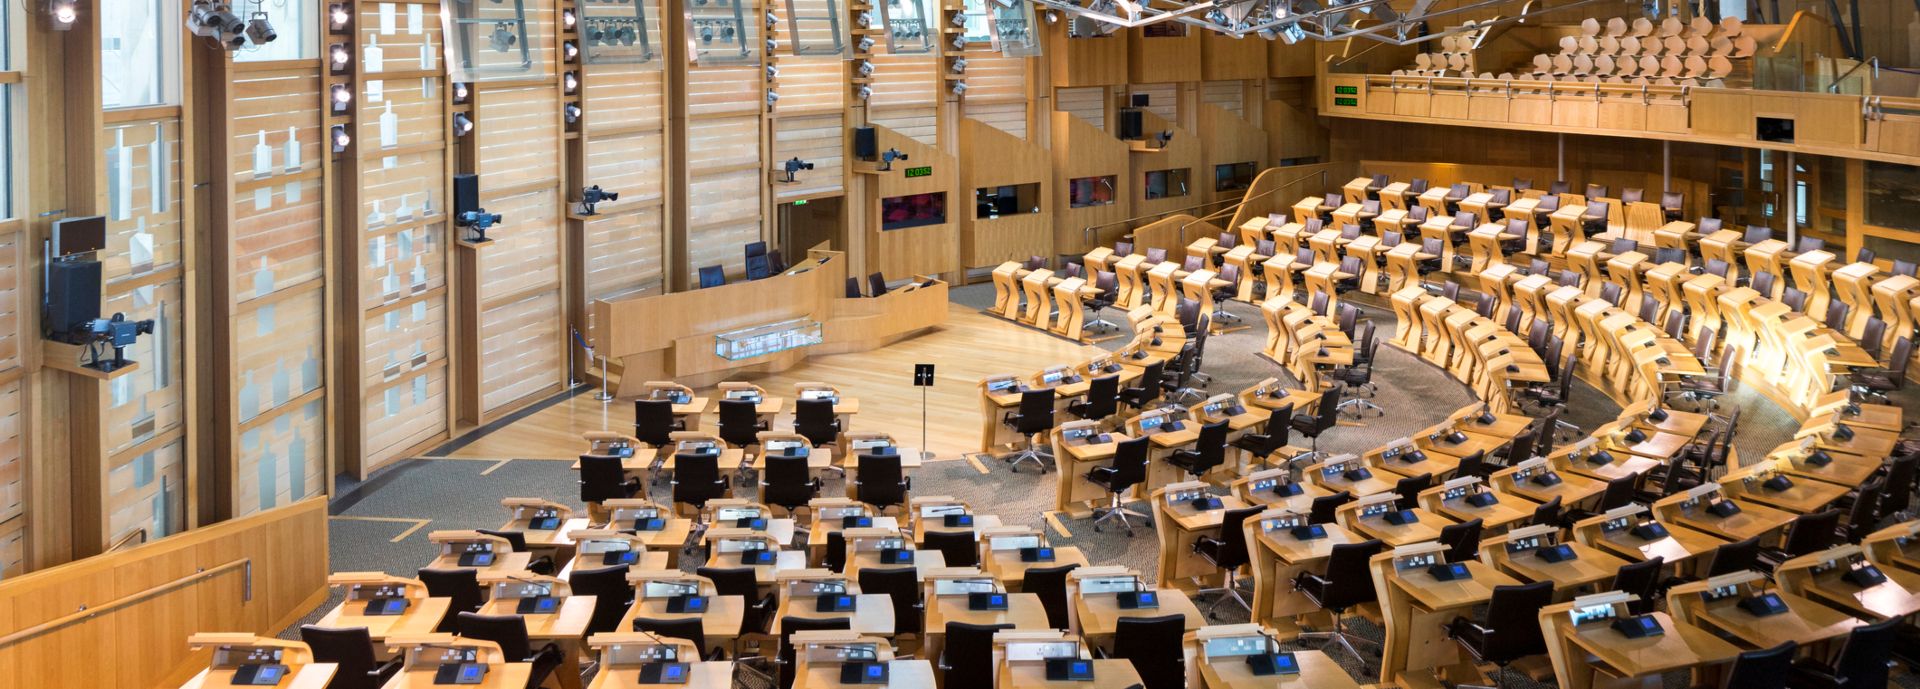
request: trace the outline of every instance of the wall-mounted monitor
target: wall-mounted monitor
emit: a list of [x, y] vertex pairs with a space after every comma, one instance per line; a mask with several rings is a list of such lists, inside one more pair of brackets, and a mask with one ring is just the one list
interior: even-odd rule
[[1216, 192], [1238, 191], [1248, 189], [1251, 185], [1257, 173], [1257, 166], [1254, 161], [1214, 165]]
[[930, 192], [896, 197], [883, 198], [881, 213], [883, 230], [894, 230], [942, 224], [947, 223], [946, 196], [945, 192]]
[[1069, 181], [1070, 208], [1112, 205], [1115, 201], [1116, 175], [1075, 178]]
[[52, 224], [52, 238], [56, 257], [64, 257], [103, 250], [106, 245], [106, 220], [104, 216], [89, 216], [59, 220]]
[[1186, 168], [1150, 171], [1145, 174], [1145, 199], [1149, 200], [1185, 196], [1190, 193], [1189, 180], [1190, 170]]
[[1039, 213], [1039, 183], [1020, 184], [976, 188], [976, 219], [986, 219], [1026, 213]]

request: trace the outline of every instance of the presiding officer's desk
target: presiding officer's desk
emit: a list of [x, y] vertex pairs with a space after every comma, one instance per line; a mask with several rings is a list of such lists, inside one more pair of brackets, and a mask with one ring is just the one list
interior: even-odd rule
[[1873, 560], [1858, 545], [1844, 544], [1826, 550], [1790, 559], [1776, 568], [1775, 577], [1782, 589], [1848, 612], [1863, 619], [1876, 620], [1910, 616], [1920, 611], [1920, 575], [1898, 567], [1887, 566]]
[[[732, 649], [739, 636], [749, 602], [740, 595], [718, 595], [712, 582], [692, 574], [676, 570], [634, 570], [628, 572], [628, 582], [634, 586], [635, 601], [617, 625], [616, 630], [631, 630], [635, 619], [665, 620], [700, 619], [705, 637], [702, 656], [714, 649]], [[676, 598], [698, 596], [704, 599], [703, 609], [697, 611], [669, 612]]]
[[197, 633], [188, 638], [188, 644], [195, 650], [211, 650], [211, 659], [207, 667], [183, 685], [180, 689], [209, 689], [231, 687], [275, 687], [281, 689], [325, 689], [338, 669], [335, 663], [316, 663], [306, 643], [240, 633]]
[[[1150, 500], [1154, 514], [1154, 527], [1159, 543], [1158, 588], [1179, 587], [1185, 589], [1193, 586], [1193, 580], [1198, 579], [1210, 586], [1222, 579], [1219, 569], [1196, 554], [1193, 545], [1200, 537], [1224, 537], [1219, 533], [1225, 511], [1247, 507], [1239, 498], [1233, 496], [1213, 497], [1207, 491], [1208, 484], [1196, 480], [1167, 485], [1153, 492]], [[1224, 538], [1235, 538], [1240, 534], [1225, 534]], [[1202, 500], [1209, 501], [1205, 506], [1198, 503]]]
[[1027, 570], [1038, 568], [1044, 569], [1069, 566], [1084, 567], [1091, 563], [1078, 546], [1056, 546], [1050, 543], [1046, 534], [1040, 527], [1024, 526], [1001, 526], [979, 530], [979, 560], [983, 569], [994, 576], [1008, 591], [1022, 591]]
[[[891, 599], [885, 594], [862, 594], [856, 580], [824, 568], [808, 569], [783, 570], [777, 573], [777, 610], [770, 633], [776, 635], [781, 633], [782, 620], [791, 617], [802, 619], [822, 619], [843, 618], [849, 620], [852, 631], [863, 635], [890, 637], [895, 633], [895, 617]], [[851, 603], [853, 607], [822, 610], [822, 606], [837, 602]]]
[[[727, 661], [702, 661], [700, 651], [689, 641], [639, 632], [617, 631], [593, 635], [588, 641], [589, 646], [598, 650], [598, 671], [587, 689], [639, 689], [657, 687], [663, 689], [730, 689], [732, 685], [733, 662]], [[683, 680], [646, 683], [639, 680], [644, 666], [656, 662], [675, 662], [687, 664]]]
[[[1745, 570], [1675, 586], [1668, 593], [1668, 612], [1679, 622], [1691, 624], [1720, 634], [1749, 649], [1765, 649], [1792, 641], [1802, 647], [1813, 647], [1846, 635], [1862, 621], [1827, 605], [1771, 586], [1761, 571]], [[1772, 601], [1779, 604], [1778, 611], [1759, 615], [1742, 603], [1749, 599]]]
[[824, 566], [827, 541], [832, 533], [841, 533], [850, 528], [876, 528], [898, 532], [900, 522], [896, 517], [880, 515], [879, 510], [851, 498], [841, 497], [820, 497], [809, 501], [808, 505], [811, 517], [807, 541], [809, 567]]
[[1389, 547], [1397, 547], [1437, 540], [1444, 527], [1455, 522], [1420, 507], [1403, 510], [1398, 505], [1403, 496], [1389, 492], [1370, 495], [1340, 506], [1335, 513], [1337, 523], [1364, 539], [1378, 539]]
[[523, 689], [531, 676], [532, 664], [523, 662], [510, 662], [495, 642], [456, 637], [451, 634], [427, 634], [389, 639], [384, 643], [402, 656], [404, 663], [402, 668], [382, 689], [427, 689], [446, 685], [435, 682], [442, 665], [457, 665], [456, 676], [478, 675], [478, 681], [460, 684], [481, 689]]
[[1358, 689], [1360, 685], [1336, 662], [1321, 651], [1305, 650], [1284, 652], [1293, 660], [1294, 672], [1257, 676], [1246, 660], [1249, 655], [1279, 651], [1279, 634], [1274, 630], [1258, 624], [1212, 625], [1196, 631], [1188, 641], [1187, 660], [1190, 667], [1195, 667], [1202, 684], [1192, 689]]
[[1310, 510], [1312, 500], [1333, 494], [1329, 491], [1315, 484], [1295, 482], [1291, 479], [1289, 469], [1282, 467], [1255, 471], [1244, 475], [1229, 486], [1231, 493], [1250, 506], [1283, 507], [1305, 514]]
[[1316, 612], [1320, 609], [1292, 585], [1302, 571], [1323, 572], [1325, 561], [1334, 546], [1367, 540], [1337, 523], [1321, 524], [1318, 535], [1304, 531], [1296, 535], [1295, 527], [1306, 527], [1308, 520], [1308, 511], [1278, 508], [1265, 511], [1244, 523], [1243, 528], [1250, 540], [1250, 558], [1254, 584], [1251, 620], [1290, 632], [1298, 628], [1296, 617]]
[[392, 636], [410, 636], [431, 633], [448, 613], [451, 598], [431, 597], [424, 584], [416, 579], [392, 576], [381, 572], [339, 572], [328, 576], [328, 585], [343, 587], [345, 599], [321, 618], [319, 626], [330, 628], [365, 627], [376, 646]]
[[1669, 566], [1680, 572], [1705, 571], [1705, 564], [1695, 557], [1703, 555], [1710, 559], [1711, 553], [1726, 541], [1690, 529], [1672, 528], [1662, 522], [1645, 506], [1634, 502], [1576, 523], [1572, 529], [1575, 541], [1611, 553], [1624, 559], [1637, 562], [1659, 557]]
[[[1120, 432], [1100, 433], [1101, 422], [1090, 420], [1075, 420], [1061, 423], [1052, 431], [1056, 482], [1055, 510], [1074, 518], [1084, 518], [1091, 515], [1094, 506], [1104, 506], [1109, 498], [1105, 488], [1087, 479], [1087, 474], [1096, 467], [1108, 465], [1117, 453], [1117, 445], [1132, 438]], [[1125, 496], [1130, 497], [1141, 492], [1140, 484], [1136, 484]]]
[[1545, 457], [1533, 457], [1491, 474], [1492, 483], [1500, 492], [1520, 496], [1538, 503], [1546, 503], [1558, 498], [1565, 507], [1581, 506], [1590, 501], [1596, 501], [1606, 488], [1606, 484], [1571, 472], [1557, 472]]
[[[947, 623], [954, 622], [981, 625], [1007, 624], [1016, 630], [1042, 630], [1052, 628], [1044, 606], [1036, 593], [1005, 593], [993, 577], [977, 568], [952, 567], [923, 572], [922, 597], [924, 604], [922, 656], [939, 659], [944, 648], [944, 639]], [[1005, 609], [975, 609], [969, 602], [975, 592], [987, 597], [998, 596]]]
[[568, 560], [557, 575], [560, 580], [570, 580], [571, 573], [609, 567], [625, 567], [654, 570], [673, 568], [672, 559], [668, 552], [647, 549], [645, 541], [632, 533], [603, 529], [577, 529], [568, 534], [575, 542], [575, 556]]
[[[1090, 659], [1078, 639], [1057, 630], [1038, 631], [999, 631], [993, 637], [992, 666], [997, 668], [994, 687], [1001, 689], [1126, 689], [1141, 685], [1141, 678], [1129, 659]], [[1091, 679], [1073, 680], [1049, 680], [1046, 671], [1047, 660], [1074, 659], [1086, 662], [1092, 674]], [[950, 685], [950, 689], [967, 689]]]
[[[1739, 541], [1760, 536], [1763, 547], [1772, 545], [1781, 531], [1794, 520], [1795, 514], [1774, 508], [1728, 497], [1718, 483], [1710, 482], [1655, 501], [1651, 508], [1662, 522], [1695, 530], [1729, 541]], [[1714, 513], [1724, 502], [1738, 511], [1725, 516]]]
[[566, 580], [528, 573], [511, 575], [492, 573], [480, 577], [480, 584], [488, 590], [488, 598], [478, 612], [490, 616], [518, 616], [523, 620], [529, 639], [536, 647], [551, 643], [562, 652], [562, 663], [555, 676], [563, 688], [578, 689], [587, 629], [592, 620], [597, 602], [597, 596], [573, 596]]
[[1646, 616], [1661, 632], [1633, 639], [1612, 627], [1613, 620], [1630, 617], [1626, 605], [1637, 598], [1621, 592], [1606, 592], [1544, 607], [1539, 614], [1559, 689], [1588, 689], [1635, 686], [1659, 686], [1664, 673], [1682, 670], [1694, 670], [1690, 686], [1718, 686], [1707, 681], [1719, 665], [1731, 662], [1741, 649], [1706, 630], [1670, 618], [1666, 612], [1652, 612]]
[[1513, 529], [1503, 536], [1483, 540], [1480, 549], [1482, 557], [1503, 572], [1527, 582], [1553, 581], [1557, 599], [1567, 600], [1596, 586], [1604, 586], [1611, 582], [1620, 567], [1628, 564], [1625, 560], [1576, 541], [1561, 541], [1558, 525], [1534, 525]]
[[1428, 511], [1459, 522], [1481, 519], [1487, 533], [1497, 534], [1529, 521], [1538, 505], [1522, 497], [1501, 494], [1493, 490], [1477, 476], [1460, 476], [1421, 492], [1418, 496], [1419, 504]]
[[1368, 564], [1380, 595], [1379, 604], [1385, 627], [1380, 681], [1399, 682], [1404, 686], [1441, 679], [1459, 682], [1486, 684], [1475, 666], [1460, 652], [1457, 644], [1445, 636], [1445, 627], [1454, 617], [1469, 615], [1472, 607], [1489, 602], [1494, 587], [1520, 583], [1477, 559], [1455, 564], [1470, 576], [1449, 581], [1437, 580], [1428, 568], [1443, 564], [1446, 547], [1434, 541], [1395, 548], [1374, 556]]
[[792, 636], [795, 667], [792, 689], [827, 689], [848, 686], [842, 682], [843, 664], [850, 662], [885, 664], [885, 682], [862, 681], [861, 686], [874, 687], [900, 687], [904, 689], [918, 689], [934, 686], [935, 678], [930, 661], [895, 657], [889, 644], [883, 639], [842, 630], [796, 632]]

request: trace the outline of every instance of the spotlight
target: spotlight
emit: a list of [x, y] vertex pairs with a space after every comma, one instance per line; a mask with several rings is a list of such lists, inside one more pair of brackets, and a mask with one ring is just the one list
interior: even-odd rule
[[855, 70], [859, 77], [870, 77], [874, 71], [874, 66], [872, 62], [868, 60], [860, 60], [856, 62]]
[[590, 22], [584, 36], [588, 46], [598, 45], [605, 43], [610, 45], [613, 41], [613, 37], [604, 24], [600, 22]]
[[773, 90], [769, 89], [766, 93], [765, 101], [769, 107], [773, 106], [779, 99], [779, 95]]
[[576, 41], [571, 40], [563, 41], [563, 54], [565, 62], [572, 62], [577, 59], [579, 53], [579, 49]]
[[351, 138], [345, 124], [331, 126], [330, 138], [333, 153], [340, 153], [345, 151], [351, 142]]
[[872, 92], [871, 86], [862, 85], [856, 90], [855, 95], [857, 99], [864, 102], [870, 99]]
[[1046, 22], [1050, 24], [1057, 24], [1059, 21], [1059, 12], [1049, 11], [1045, 13]]
[[956, 12], [953, 16], [951, 22], [954, 27], [964, 27], [968, 20], [968, 15], [963, 12]]
[[475, 126], [472, 120], [464, 113], [455, 112], [452, 117], [452, 126], [453, 132], [456, 137], [463, 136], [472, 132]]
[[965, 50], [967, 46], [967, 36], [963, 33], [956, 33], [950, 44], [952, 48], [955, 52], [960, 52]]
[[345, 74], [349, 69], [351, 57], [351, 52], [345, 43], [334, 43], [329, 46], [330, 68], [332, 74]]
[[776, 26], [778, 22], [778, 17], [772, 10], [765, 13], [765, 20], [767, 28], [772, 28]]
[[1164, 130], [1156, 134], [1156, 139], [1157, 143], [1156, 148], [1163, 148], [1167, 146], [1174, 135], [1173, 130]]
[[272, 27], [267, 12], [254, 12], [250, 17], [245, 32], [248, 39], [255, 45], [263, 45], [272, 42], [277, 39], [277, 31]]
[[563, 112], [567, 125], [576, 124], [582, 115], [582, 110], [580, 106], [572, 103], [568, 103], [563, 108]]
[[353, 99], [353, 92], [347, 84], [334, 84], [331, 88], [332, 115], [346, 115], [351, 107]]
[[492, 48], [498, 52], [508, 52], [517, 42], [517, 35], [510, 30], [509, 22], [497, 22], [493, 31], [489, 37], [489, 42]]
[[[245, 45], [249, 24], [233, 14], [229, 5], [208, 0], [196, 0], [189, 9], [186, 25], [190, 32], [197, 36], [213, 39], [227, 50], [236, 50]], [[52, 7], [73, 0], [53, 0]]]
[[950, 69], [957, 74], [963, 74], [966, 70], [968, 62], [965, 58], [957, 58], [951, 62]]
[[856, 43], [856, 48], [857, 52], [866, 53], [871, 52], [875, 44], [874, 38], [868, 36], [864, 36]]
[[458, 105], [467, 103], [470, 95], [470, 89], [467, 83], [462, 82], [454, 83], [453, 94], [453, 100], [454, 104]]
[[49, 0], [46, 8], [52, 29], [62, 31], [70, 30], [76, 22], [78, 17], [78, 0]]
[[577, 22], [577, 18], [573, 9], [569, 8], [562, 11], [562, 20], [564, 28], [568, 30], [575, 29]]
[[783, 163], [783, 177], [779, 180], [783, 183], [796, 183], [796, 173], [805, 170], [812, 170], [816, 168], [814, 164], [795, 157]]
[[855, 19], [861, 28], [872, 28], [874, 21], [874, 15], [872, 11], [868, 10], [860, 12]]
[[569, 71], [563, 75], [563, 86], [565, 95], [572, 95], [576, 93], [579, 85], [577, 72]]
[[774, 81], [778, 79], [779, 75], [779, 70], [777, 66], [770, 64], [765, 66], [766, 80], [769, 81]]
[[584, 188], [581, 193], [581, 199], [578, 204], [580, 209], [580, 214], [589, 216], [597, 214], [596, 205], [603, 202], [616, 201], [620, 197], [617, 192], [607, 191], [598, 185], [593, 185]]
[[950, 89], [953, 94], [957, 96], [963, 96], [968, 88], [965, 82], [956, 81]]
[[611, 40], [618, 42], [622, 46], [632, 46], [635, 42], [637, 38], [637, 31], [632, 22], [621, 22], [619, 26], [614, 32]]
[[776, 39], [769, 38], [764, 41], [766, 54], [772, 55], [778, 51], [778, 43]]
[[348, 3], [331, 3], [328, 8], [329, 26], [329, 32], [343, 33], [348, 31], [352, 19]]

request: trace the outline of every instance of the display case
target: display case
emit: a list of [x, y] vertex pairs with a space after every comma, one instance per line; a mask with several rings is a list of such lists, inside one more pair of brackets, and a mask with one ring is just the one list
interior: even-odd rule
[[719, 333], [715, 335], [715, 355], [731, 361], [749, 359], [794, 349], [821, 344], [823, 340], [823, 331], [821, 322], [806, 318], [788, 320]]
[[658, 56], [654, 48], [654, 19], [647, 16], [647, 3], [630, 0], [583, 0], [580, 4], [580, 33], [585, 64], [635, 64], [653, 62]]

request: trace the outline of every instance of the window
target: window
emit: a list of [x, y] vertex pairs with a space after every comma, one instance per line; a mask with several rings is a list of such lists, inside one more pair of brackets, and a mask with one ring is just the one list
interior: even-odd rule
[[921, 54], [933, 52], [932, 38], [929, 34], [930, 14], [923, 0], [888, 0], [882, 4], [887, 32], [889, 54]]
[[977, 188], [976, 193], [976, 219], [987, 219], [1029, 213], [1036, 213], [1040, 212], [1038, 183], [1019, 184]]
[[1236, 191], [1248, 189], [1257, 173], [1257, 166], [1255, 162], [1248, 161], [1235, 163], [1215, 165], [1215, 190], [1219, 192]]
[[1190, 173], [1188, 168], [1148, 171], [1145, 176], [1145, 199], [1150, 200], [1185, 196], [1190, 193], [1188, 181]]
[[169, 0], [103, 0], [99, 5], [103, 49], [101, 70], [103, 106], [108, 109], [157, 105], [173, 99], [173, 51], [168, 47], [169, 37], [180, 34], [182, 25], [176, 3]]
[[236, 62], [308, 59], [318, 56], [318, 37], [319, 33], [317, 0], [265, 0], [259, 4], [247, 3], [236, 4], [234, 10], [243, 20], [250, 19], [254, 12], [264, 13], [277, 34], [277, 39], [264, 45], [249, 44], [233, 54]]
[[1865, 162], [1866, 224], [1911, 231], [1920, 231], [1920, 167], [1871, 161]]
[[1177, 37], [1184, 37], [1188, 34], [1186, 24], [1168, 21], [1142, 26], [1143, 37], [1148, 38]]
[[894, 230], [942, 224], [946, 223], [946, 192], [933, 192], [882, 199], [882, 230]]
[[1112, 205], [1115, 201], [1116, 175], [1076, 178], [1069, 181], [1070, 208]]
[[843, 55], [846, 47], [846, 36], [841, 21], [845, 14], [842, 4], [837, 0], [785, 0], [791, 54], [797, 55]]

